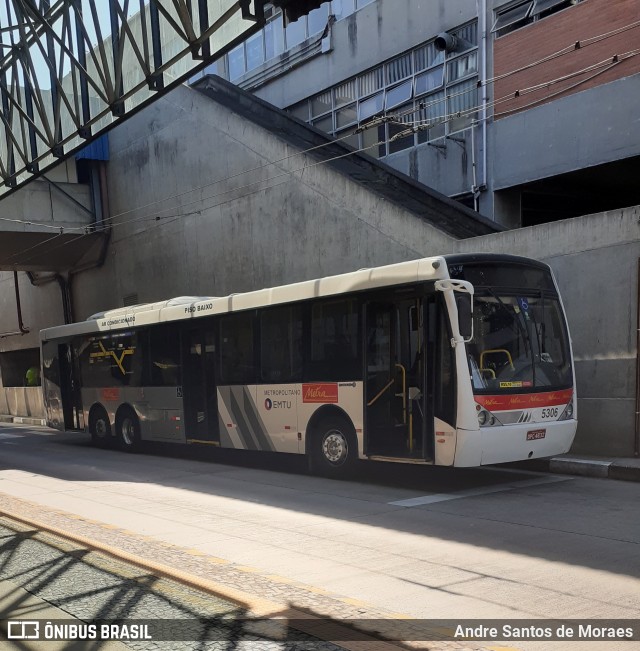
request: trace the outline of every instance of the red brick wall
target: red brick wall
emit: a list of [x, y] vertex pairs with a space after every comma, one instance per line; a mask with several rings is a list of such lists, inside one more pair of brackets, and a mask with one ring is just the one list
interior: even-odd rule
[[[640, 21], [640, 0], [583, 0], [583, 2], [500, 37], [494, 40], [494, 76], [498, 77], [532, 63], [569, 46], [572, 50], [554, 59], [496, 81], [493, 89], [489, 88], [489, 96], [495, 101], [510, 96], [507, 101], [498, 101], [494, 108], [495, 119], [539, 104], [640, 72], [640, 25], [589, 45], [589, 39]], [[514, 93], [579, 71], [592, 65], [631, 51], [639, 53], [607, 69], [599, 68], [531, 92], [523, 92], [518, 98], [513, 98]], [[577, 41], [584, 42], [579, 49], [572, 49]]]

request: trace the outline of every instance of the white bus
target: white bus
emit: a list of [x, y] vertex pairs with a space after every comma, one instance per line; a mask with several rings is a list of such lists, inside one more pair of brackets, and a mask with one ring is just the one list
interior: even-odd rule
[[146, 441], [212, 445], [227, 448], [306, 454], [314, 471], [330, 475], [345, 474], [358, 458], [451, 466], [476, 466], [551, 456], [569, 451], [576, 431], [576, 399], [570, 340], [561, 301], [550, 267], [537, 261], [508, 255], [464, 254], [434, 257], [224, 297], [186, 297], [106, 311], [81, 322], [41, 331], [43, 392], [49, 426], [61, 430], [89, 431], [95, 444], [135, 451]]

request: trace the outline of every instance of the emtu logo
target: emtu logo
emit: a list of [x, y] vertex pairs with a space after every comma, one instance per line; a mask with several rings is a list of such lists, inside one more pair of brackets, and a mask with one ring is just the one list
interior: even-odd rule
[[8, 621], [7, 634], [8, 639], [17, 639], [21, 640], [32, 639], [39, 639], [39, 621]]
[[267, 410], [271, 410], [273, 406], [272, 400], [268, 398], [266, 400], [265, 398], [265, 403], [264, 403], [266, 411]]

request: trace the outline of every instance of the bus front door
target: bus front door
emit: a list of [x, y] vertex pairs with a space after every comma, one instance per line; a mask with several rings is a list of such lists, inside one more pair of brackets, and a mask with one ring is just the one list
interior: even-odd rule
[[365, 401], [366, 408], [365, 423], [365, 450], [368, 455], [400, 458], [425, 459], [424, 439], [425, 371], [425, 348], [422, 297], [395, 298], [368, 303], [366, 309], [366, 348], [365, 357], [366, 378]]
[[183, 332], [183, 355], [184, 373], [182, 386], [186, 435], [187, 441], [208, 443], [216, 445], [219, 443], [219, 432], [217, 412], [217, 395], [215, 381], [215, 337], [212, 329], [194, 328]]

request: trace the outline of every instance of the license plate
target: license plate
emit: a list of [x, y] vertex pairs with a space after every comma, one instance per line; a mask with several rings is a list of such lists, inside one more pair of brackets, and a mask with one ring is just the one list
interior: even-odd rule
[[527, 432], [526, 436], [526, 440], [529, 441], [535, 440], [544, 439], [546, 434], [546, 429], [540, 429], [536, 430], [532, 430]]

